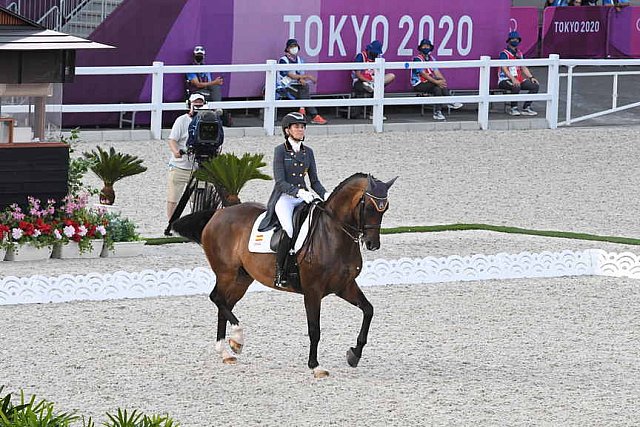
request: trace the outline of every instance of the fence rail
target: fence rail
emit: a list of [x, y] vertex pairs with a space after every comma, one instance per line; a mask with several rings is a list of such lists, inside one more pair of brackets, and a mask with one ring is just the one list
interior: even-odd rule
[[[616, 105], [617, 91], [617, 75], [640, 74], [640, 71], [609, 71], [597, 73], [614, 76], [613, 105], [611, 109], [579, 118], [571, 118], [571, 100], [572, 78], [593, 73], [573, 73], [573, 66], [631, 66], [640, 65], [640, 59], [620, 60], [561, 60], [558, 55], [550, 55], [549, 58], [512, 60], [492, 60], [484, 55], [479, 60], [457, 61], [434, 61], [430, 66], [441, 68], [479, 68], [478, 95], [459, 95], [444, 97], [417, 97], [397, 98], [385, 97], [383, 77], [388, 70], [422, 68], [425, 64], [413, 62], [387, 62], [380, 58], [374, 63], [327, 63], [277, 64], [273, 59], [263, 64], [165, 66], [162, 62], [154, 62], [152, 66], [100, 67], [77, 67], [76, 75], [152, 75], [151, 102], [104, 104], [48, 105], [46, 111], [67, 113], [147, 111], [151, 113], [151, 132], [153, 138], [161, 139], [162, 111], [184, 110], [184, 102], [163, 102], [164, 74], [184, 74], [190, 72], [265, 72], [265, 94], [263, 100], [209, 102], [210, 108], [235, 109], [261, 108], [265, 111], [263, 125], [266, 135], [274, 135], [276, 108], [296, 108], [301, 106], [336, 107], [371, 106], [373, 110], [373, 127], [376, 132], [382, 132], [384, 128], [383, 118], [385, 105], [427, 105], [460, 102], [478, 104], [478, 121], [480, 129], [489, 129], [489, 106], [491, 102], [531, 101], [546, 101], [546, 124], [551, 129], [601, 115], [640, 106], [640, 102], [620, 107]], [[298, 70], [322, 71], [375, 69], [374, 82], [373, 98], [293, 100], [276, 100], [276, 76], [279, 71], [291, 70], [293, 65]], [[495, 77], [491, 72], [491, 68], [518, 65], [547, 67], [547, 87], [545, 92], [534, 94], [490, 94], [490, 80]], [[567, 113], [565, 122], [558, 123], [558, 113], [561, 77], [567, 77]], [[3, 112], [21, 111], [22, 106], [3, 106]], [[568, 73], [560, 73], [560, 66], [568, 67]]]

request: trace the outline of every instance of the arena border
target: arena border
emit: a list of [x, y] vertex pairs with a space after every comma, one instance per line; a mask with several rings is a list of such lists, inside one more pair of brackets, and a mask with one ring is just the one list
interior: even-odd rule
[[[394, 260], [380, 259], [366, 262], [358, 281], [361, 286], [380, 286], [400, 284], [441, 283], [460, 281], [474, 281], [531, 278], [547, 278], [573, 276], [600, 276], [640, 278], [640, 256], [628, 252], [616, 253], [594, 248], [581, 251], [542, 252], [538, 253], [524, 252], [513, 254], [502, 253], [491, 255], [484, 255], [413, 258], [402, 258]], [[210, 293], [216, 276], [207, 268], [200, 267], [195, 269], [144, 270], [140, 272], [91, 273], [84, 275], [64, 275], [53, 277], [38, 275], [27, 277], [10, 276], [0, 279], [0, 305], [112, 300], [138, 298], [196, 295]], [[248, 291], [269, 290], [254, 282]]]

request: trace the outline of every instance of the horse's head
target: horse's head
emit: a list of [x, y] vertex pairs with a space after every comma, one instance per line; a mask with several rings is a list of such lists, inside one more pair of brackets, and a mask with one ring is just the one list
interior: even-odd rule
[[389, 205], [387, 196], [388, 190], [395, 181], [397, 177], [385, 183], [376, 179], [372, 176], [360, 173], [356, 173], [339, 184], [325, 203], [330, 216], [340, 224], [340, 228], [355, 242], [362, 240], [368, 250], [377, 250], [380, 246], [380, 240], [379, 236], [382, 218]]
[[359, 203], [359, 211], [357, 215], [358, 227], [362, 235], [362, 239], [365, 245], [368, 250], [377, 250], [380, 246], [380, 232], [382, 217], [389, 207], [388, 196], [388, 190], [394, 183], [397, 177], [386, 183], [376, 179], [372, 176], [368, 174], [368, 183]]

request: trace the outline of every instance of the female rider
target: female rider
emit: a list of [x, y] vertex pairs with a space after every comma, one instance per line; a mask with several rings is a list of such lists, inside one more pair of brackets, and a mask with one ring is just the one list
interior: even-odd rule
[[293, 112], [286, 115], [282, 121], [282, 126], [285, 142], [275, 147], [273, 165], [275, 185], [268, 203], [266, 216], [259, 225], [259, 231], [267, 231], [279, 225], [284, 231], [281, 235], [276, 255], [276, 275], [274, 285], [279, 287], [286, 286], [286, 278], [283, 270], [284, 262], [289, 251], [293, 234], [293, 209], [302, 202], [311, 203], [314, 199], [314, 195], [307, 190], [304, 177], [308, 174], [311, 187], [324, 200], [328, 194], [318, 179], [314, 155], [311, 148], [302, 144], [304, 140], [306, 125], [306, 117], [298, 112]]

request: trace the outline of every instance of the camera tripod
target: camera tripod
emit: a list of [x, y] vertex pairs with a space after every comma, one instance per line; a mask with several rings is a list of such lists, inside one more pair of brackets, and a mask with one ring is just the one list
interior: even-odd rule
[[180, 218], [189, 200], [193, 194], [191, 209], [192, 213], [202, 210], [211, 209], [217, 209], [222, 206], [222, 198], [219, 189], [213, 184], [205, 181], [201, 181], [196, 178], [193, 170], [183, 193], [170, 219], [167, 227], [164, 232], [164, 236], [170, 236], [173, 223]]

